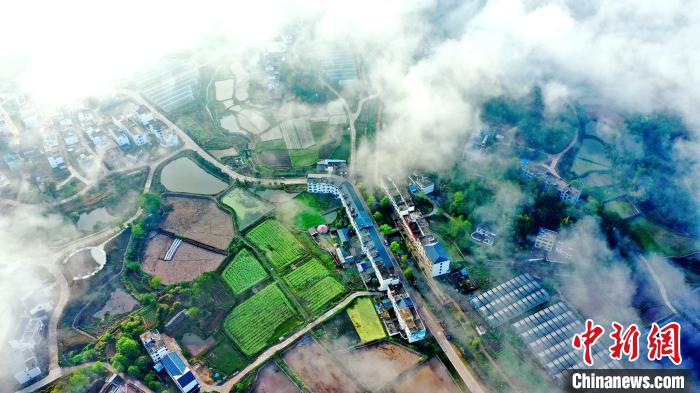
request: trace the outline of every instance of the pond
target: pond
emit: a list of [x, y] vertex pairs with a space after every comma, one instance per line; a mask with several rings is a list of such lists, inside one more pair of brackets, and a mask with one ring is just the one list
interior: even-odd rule
[[107, 210], [103, 207], [92, 210], [87, 213], [83, 213], [80, 215], [76, 225], [79, 230], [86, 232], [94, 230], [96, 225], [100, 223], [107, 223], [112, 222], [116, 218], [107, 212]]
[[208, 173], [189, 158], [182, 157], [169, 163], [163, 168], [160, 180], [164, 187], [170, 191], [210, 195], [216, 194], [227, 188], [228, 184]]

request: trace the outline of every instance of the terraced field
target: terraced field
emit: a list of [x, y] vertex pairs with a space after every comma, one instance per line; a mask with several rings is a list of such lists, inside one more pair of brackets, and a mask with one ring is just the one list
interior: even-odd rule
[[229, 264], [222, 273], [222, 277], [232, 290], [235, 295], [239, 295], [263, 281], [268, 275], [264, 268], [251, 252], [246, 249], [242, 249]]
[[254, 243], [257, 248], [265, 252], [270, 261], [278, 271], [283, 269], [306, 254], [306, 250], [302, 244], [295, 238], [293, 234], [278, 222], [274, 220], [267, 220], [254, 227], [246, 236], [249, 239]]
[[297, 314], [284, 294], [276, 284], [271, 284], [262, 290], [234, 308], [224, 321], [224, 329], [246, 356], [254, 355], [291, 329], [296, 322]]

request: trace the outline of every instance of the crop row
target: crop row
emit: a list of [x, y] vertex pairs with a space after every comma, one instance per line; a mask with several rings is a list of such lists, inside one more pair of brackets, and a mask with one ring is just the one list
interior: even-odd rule
[[267, 273], [261, 264], [249, 250], [244, 249], [239, 252], [222, 273], [222, 277], [232, 290], [234, 294], [239, 295], [261, 282], [267, 277]]
[[249, 356], [253, 355], [261, 350], [281, 335], [280, 328], [291, 319], [296, 317], [296, 313], [283, 293], [275, 284], [271, 284], [233, 309], [224, 322], [224, 329], [244, 353]]
[[286, 275], [284, 277], [285, 282], [296, 291], [301, 291], [318, 282], [325, 277], [329, 276], [329, 272], [325, 266], [321, 262], [316, 259], [313, 259], [305, 263]]
[[256, 226], [246, 235], [260, 250], [264, 251], [277, 270], [281, 270], [305, 254], [306, 251], [302, 244], [295, 238], [293, 234], [278, 222], [273, 220], [268, 220]]
[[317, 313], [323, 310], [327, 304], [340, 295], [346, 292], [346, 288], [339, 281], [332, 277], [326, 277], [302, 293], [302, 297], [307, 303], [312, 312]]

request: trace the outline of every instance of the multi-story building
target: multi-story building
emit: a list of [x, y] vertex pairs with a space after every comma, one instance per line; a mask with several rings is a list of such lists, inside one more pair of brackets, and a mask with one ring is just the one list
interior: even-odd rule
[[580, 199], [581, 194], [581, 190], [571, 185], [571, 184], [557, 176], [549, 172], [549, 170], [541, 166], [534, 165], [525, 160], [521, 164], [521, 177], [528, 179], [536, 179], [541, 182], [545, 191], [549, 191], [555, 189], [559, 198], [563, 201], [574, 204]]
[[149, 122], [147, 126], [152, 135], [153, 135], [160, 144], [166, 147], [171, 147], [178, 146], [180, 142], [176, 134], [169, 129], [166, 124], [159, 120], [156, 119]]
[[415, 175], [413, 176], [409, 176], [408, 178], [410, 182], [409, 188], [412, 193], [416, 194], [420, 193], [427, 194], [434, 192], [435, 187], [434, 183], [431, 179], [426, 176], [421, 176]]
[[450, 259], [444, 247], [431, 231], [427, 221], [419, 210], [416, 209], [410, 196], [392, 179], [388, 177], [382, 180], [381, 186], [389, 198], [395, 211], [401, 222], [401, 228], [408, 242], [408, 246], [426, 270], [431, 272], [431, 276], [438, 276], [449, 273], [450, 263]]
[[[331, 174], [309, 174], [307, 178], [307, 187], [309, 193], [321, 193], [335, 195], [341, 202], [346, 211], [364, 254], [369, 262], [357, 262], [358, 269], [361, 273], [365, 271], [373, 273], [379, 283], [378, 290], [387, 291], [387, 295], [391, 302], [391, 307], [399, 324], [401, 332], [410, 343], [423, 339], [426, 333], [425, 327], [410, 298], [395, 271], [391, 257], [369, 213], [369, 209], [365, 205], [354, 186], [350, 181], [342, 177]], [[386, 328], [391, 332], [386, 320], [388, 316], [383, 318]]]
[[169, 351], [164, 341], [157, 330], [148, 331], [140, 335], [141, 341], [155, 365], [155, 369], [159, 372], [165, 370], [177, 387], [180, 392], [185, 393], [198, 393], [200, 390], [200, 386], [194, 374], [182, 359], [178, 353]]
[[399, 325], [401, 335], [411, 343], [424, 339], [427, 331], [423, 322], [420, 316], [416, 310], [412, 300], [403, 285], [390, 285], [387, 291], [387, 295], [391, 302], [395, 312]]
[[543, 228], [539, 228], [538, 234], [535, 240], [534, 247], [540, 249], [550, 252], [552, 251], [555, 245], [557, 237], [557, 232], [547, 229]]

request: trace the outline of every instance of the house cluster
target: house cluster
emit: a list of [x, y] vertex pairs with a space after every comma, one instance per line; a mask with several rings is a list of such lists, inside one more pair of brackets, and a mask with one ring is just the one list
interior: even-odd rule
[[558, 263], [567, 263], [570, 261], [573, 250], [567, 243], [561, 240], [558, 240], [558, 232], [543, 228], [539, 228], [538, 233], [535, 239], [532, 254], [531, 261], [535, 261], [546, 260], [547, 262]]
[[142, 105], [137, 108], [136, 113], [124, 114], [117, 118], [112, 115], [112, 125], [110, 133], [115, 142], [121, 147], [129, 146], [132, 143], [138, 147], [146, 145], [150, 143], [150, 136], [163, 147], [175, 147], [179, 145], [179, 140], [176, 134], [171, 130], [167, 126], [163, 121], [159, 119], [146, 107]]
[[144, 347], [155, 365], [154, 368], [158, 373], [165, 371], [173, 381], [179, 392], [186, 393], [198, 393], [200, 390], [200, 385], [194, 374], [186, 364], [179, 354], [168, 349], [163, 338], [157, 330], [151, 330], [140, 335], [140, 339]]
[[353, 231], [340, 231], [339, 236], [346, 236], [346, 241], [350, 234], [356, 237], [362, 253], [348, 260], [348, 263], [354, 263], [366, 285], [386, 292], [386, 296], [379, 300], [377, 306], [381, 318], [387, 330], [390, 335], [399, 334], [410, 342], [422, 340], [426, 334], [426, 328], [401, 280], [395, 271], [394, 264], [384, 242], [355, 186], [346, 178], [330, 173], [308, 175], [308, 193], [322, 193], [335, 195], [341, 202], [348, 215]]
[[48, 353], [46, 349], [46, 336], [49, 313], [53, 308], [48, 295], [41, 291], [21, 299], [21, 306], [20, 315], [14, 328], [13, 334], [9, 337], [8, 344], [14, 355], [11, 364], [13, 376], [19, 385], [26, 385], [39, 377], [48, 367]]
[[545, 191], [555, 190], [560, 199], [563, 201], [574, 204], [580, 199], [581, 194], [581, 190], [573, 186], [568, 182], [553, 174], [545, 167], [531, 163], [527, 160], [522, 160], [520, 173], [523, 178], [528, 179], [536, 179], [541, 182]]
[[390, 199], [396, 215], [399, 217], [402, 233], [407, 241], [407, 245], [426, 271], [430, 271], [433, 277], [440, 276], [450, 272], [450, 258], [444, 246], [436, 237], [430, 229], [427, 221], [420, 210], [416, 209], [412, 199], [405, 191], [405, 187], [399, 186], [391, 177], [385, 177], [381, 182], [381, 187]]

